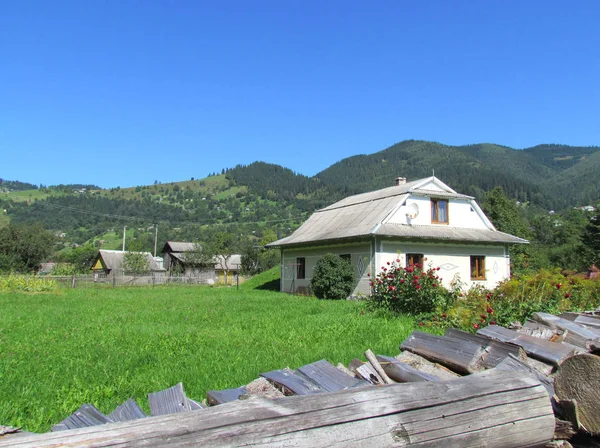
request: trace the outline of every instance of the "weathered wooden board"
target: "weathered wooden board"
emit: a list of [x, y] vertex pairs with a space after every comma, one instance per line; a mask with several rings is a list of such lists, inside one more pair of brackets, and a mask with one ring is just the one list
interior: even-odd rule
[[151, 412], [153, 416], [175, 413], [191, 411], [191, 407], [185, 394], [182, 383], [178, 383], [178, 384], [170, 388], [154, 393], [148, 394], [148, 398]]
[[374, 385], [380, 385], [384, 384], [383, 380], [377, 373], [369, 363], [365, 363], [355, 368], [355, 371], [366, 381]]
[[523, 334], [495, 325], [491, 325], [477, 331], [478, 334], [503, 342], [512, 343], [521, 346], [529, 356], [533, 357], [552, 364], [558, 366], [562, 361], [575, 353], [573, 349], [565, 345], [558, 343], [554, 343]]
[[369, 383], [361, 379], [349, 376], [338, 369], [332, 364], [325, 360], [321, 360], [298, 368], [297, 371], [303, 374], [325, 391], [329, 392], [333, 392], [346, 389], [370, 385]]
[[523, 362], [512, 354], [511, 354], [495, 367], [499, 370], [521, 372], [528, 374], [539, 380], [547, 391], [550, 397], [555, 395], [553, 380], [549, 377], [537, 371], [537, 370]]
[[200, 402], [197, 401], [189, 398], [187, 398], [188, 403], [189, 403], [191, 411], [192, 410], [196, 410], [206, 408], [206, 406]]
[[395, 357], [395, 359], [412, 367], [419, 371], [439, 378], [442, 380], [447, 380], [454, 379], [460, 376], [459, 374], [439, 364], [430, 361], [423, 357], [405, 350]]
[[538, 322], [535, 322], [531, 320], [527, 320], [524, 324], [523, 327], [516, 330], [517, 332], [541, 339], [553, 342], [562, 342], [563, 338], [563, 331], [551, 328]]
[[286, 368], [286, 369], [270, 371], [259, 375], [267, 379], [276, 385], [285, 389], [295, 395], [307, 395], [325, 392], [325, 389], [314, 382], [312, 380], [302, 373]]
[[418, 370], [405, 363], [402, 362], [392, 357], [377, 355], [377, 358], [388, 376], [395, 381], [403, 383], [408, 382], [440, 381], [441, 379], [435, 376]]
[[111, 422], [111, 420], [94, 406], [90, 404], [84, 404], [71, 415], [59, 423], [53, 426], [51, 430], [54, 432], [100, 425], [103, 425]]
[[523, 361], [527, 361], [527, 356], [524, 350], [519, 346], [503, 342], [493, 340], [484, 336], [474, 334], [451, 328], [445, 331], [445, 337], [452, 338], [465, 341], [469, 341], [482, 346], [485, 352], [483, 356], [482, 363], [485, 368], [492, 368], [496, 366], [500, 363], [510, 354]]
[[147, 414], [143, 411], [139, 405], [135, 400], [130, 398], [125, 402], [115, 408], [116, 409], [107, 416], [112, 422], [127, 421], [147, 417]]
[[221, 390], [211, 390], [207, 391], [207, 400], [210, 406], [214, 406], [233, 401], [238, 400], [240, 396], [247, 394], [247, 390], [243, 387], [238, 387], [240, 388], [236, 388]]
[[600, 316], [594, 315], [584, 314], [578, 313], [566, 312], [558, 315], [558, 317], [572, 321], [579, 324], [594, 328], [600, 329]]
[[593, 350], [598, 347], [600, 347], [600, 329], [589, 328], [572, 321], [555, 316], [547, 313], [537, 312], [532, 315], [532, 319], [552, 328], [560, 329], [567, 332], [564, 341], [587, 350]]
[[[200, 411], [155, 417], [89, 428], [25, 437], [15, 441], [15, 447], [84, 446], [106, 447], [138, 446], [169, 447], [194, 446], [229, 447], [248, 446], [361, 447], [366, 446], [389, 447], [489, 446], [508, 447], [543, 446], [553, 438], [555, 420], [547, 393], [535, 379], [493, 369], [481, 373], [451, 381], [408, 383], [387, 386], [349, 389], [339, 392], [290, 397], [278, 400], [254, 399], [229, 403]], [[7, 446], [0, 438], [0, 447]]]
[[439, 363], [459, 373], [466, 374], [473, 373], [484, 369], [483, 359], [485, 352], [480, 344], [456, 339], [437, 336], [418, 331], [415, 331], [401, 344], [400, 348], [417, 354], [426, 358], [431, 361]]

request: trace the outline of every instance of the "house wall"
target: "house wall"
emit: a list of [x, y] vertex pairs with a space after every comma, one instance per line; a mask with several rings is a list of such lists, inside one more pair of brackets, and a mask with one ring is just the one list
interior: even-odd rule
[[[431, 205], [430, 198], [421, 196], [411, 196], [406, 199], [406, 203], [393, 213], [386, 222], [398, 224], [425, 225], [432, 225], [431, 218]], [[451, 227], [472, 228], [484, 229], [488, 228], [485, 222], [472, 206], [470, 200], [460, 199], [449, 199], [448, 210], [449, 221], [447, 225]], [[416, 204], [419, 211], [418, 215], [412, 219], [406, 215], [412, 204]], [[438, 224], [442, 226], [447, 224]]]
[[[281, 292], [300, 293], [310, 291], [310, 282], [314, 268], [318, 259], [329, 252], [338, 255], [351, 254], [351, 264], [355, 270], [355, 274], [358, 281], [355, 289], [353, 295], [360, 294], [369, 294], [370, 290], [368, 272], [370, 272], [371, 260], [371, 245], [369, 242], [340, 245], [336, 245], [308, 248], [282, 249], [282, 271]], [[297, 257], [303, 257], [306, 259], [305, 272], [305, 279], [296, 279], [296, 261]]]
[[[424, 266], [440, 267], [439, 275], [442, 279], [442, 283], [445, 287], [449, 287], [454, 278], [459, 278], [465, 290], [475, 285], [481, 285], [488, 288], [493, 288], [501, 281], [510, 276], [510, 267], [508, 251], [505, 246], [491, 246], [460, 244], [422, 243], [402, 242], [388, 240], [380, 240], [377, 244], [378, 251], [375, 258], [376, 272], [380, 272], [382, 267], [399, 259], [402, 266], [406, 266], [406, 253], [424, 254], [425, 259]], [[470, 259], [471, 255], [485, 256], [485, 262], [486, 280], [471, 280]]]

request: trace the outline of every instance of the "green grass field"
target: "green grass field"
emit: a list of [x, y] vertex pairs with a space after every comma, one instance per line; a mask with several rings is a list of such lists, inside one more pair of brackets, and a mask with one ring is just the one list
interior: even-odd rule
[[90, 402], [106, 413], [131, 396], [147, 407], [146, 394], [183, 382], [188, 397], [200, 400], [205, 398], [207, 390], [237, 387], [253, 380], [262, 372], [287, 367], [293, 368], [325, 358], [334, 363], [347, 363], [368, 348], [382, 354], [397, 355], [399, 343], [413, 330], [414, 322], [409, 318], [388, 319], [370, 314], [361, 314], [364, 303], [343, 301], [322, 301], [312, 298], [290, 296], [276, 292], [252, 289], [260, 283], [252, 280], [239, 288], [181, 287], [94, 289], [66, 289], [50, 294], [0, 293], [0, 425], [22, 426], [26, 430], [42, 433], [84, 404]]

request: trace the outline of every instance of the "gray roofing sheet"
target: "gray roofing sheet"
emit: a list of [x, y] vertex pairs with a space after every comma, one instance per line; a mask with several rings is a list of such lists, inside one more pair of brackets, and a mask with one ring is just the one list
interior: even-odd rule
[[171, 251], [176, 252], [181, 252], [192, 251], [196, 250], [196, 245], [195, 243], [187, 242], [177, 242], [169, 241], [165, 244], [168, 245], [171, 249]]
[[322, 211], [368, 202], [387, 198], [402, 195], [408, 192], [413, 187], [425, 179], [419, 179], [402, 185], [390, 187], [370, 192], [354, 195], [341, 200], [329, 206], [322, 209]]
[[471, 196], [465, 195], [464, 194], [448, 192], [436, 190], [417, 189], [413, 189], [411, 192], [412, 194], [431, 197], [436, 198], [448, 198], [471, 199], [475, 199]]
[[441, 225], [412, 225], [392, 224], [388, 223], [379, 227], [374, 234], [384, 236], [389, 236], [406, 238], [411, 239], [423, 239], [442, 240], [497, 243], [519, 243], [524, 244], [529, 242], [527, 240], [501, 232], [487, 229], [481, 229], [459, 228]]
[[[118, 269], [122, 267], [125, 252], [121, 251], [113, 250], [100, 250], [99, 253], [105, 265], [109, 269]], [[159, 266], [157, 262], [153, 257], [151, 253], [147, 252], [142, 252], [143, 256], [144, 254], [148, 260], [149, 266], [151, 271], [164, 271], [165, 269]]]
[[328, 240], [361, 236], [370, 234], [373, 228], [386, 217], [389, 212], [404, 198], [393, 196], [382, 199], [366, 202], [362, 202], [338, 208], [318, 210], [297, 230], [290, 236], [271, 244], [277, 246], [305, 243], [313, 241]]

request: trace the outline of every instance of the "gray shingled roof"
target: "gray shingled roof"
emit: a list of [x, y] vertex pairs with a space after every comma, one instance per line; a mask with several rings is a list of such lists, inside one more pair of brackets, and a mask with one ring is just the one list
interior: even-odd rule
[[412, 225], [392, 224], [388, 223], [380, 226], [373, 234], [377, 235], [413, 239], [441, 240], [460, 241], [487, 243], [506, 243], [527, 244], [527, 240], [503, 232], [487, 229], [476, 229], [434, 225]]
[[182, 252], [195, 251], [197, 247], [195, 243], [187, 242], [179, 242], [167, 241], [163, 249], [163, 252], [166, 252], [169, 247], [171, 252]]
[[[113, 270], [114, 269], [120, 269], [122, 266], [125, 252], [116, 250], [99, 250], [99, 255], [107, 269]], [[165, 271], [164, 268], [159, 266], [157, 262], [154, 258], [151, 253], [147, 252], [141, 252], [147, 257], [149, 265], [151, 271]]]
[[412, 239], [445, 240], [466, 242], [497, 243], [527, 243], [526, 240], [490, 229], [469, 229], [435, 225], [424, 226], [393, 224], [381, 224], [386, 217], [411, 194], [449, 198], [474, 199], [469, 196], [450, 191], [445, 192], [419, 189], [414, 187], [432, 178], [426, 178], [371, 192], [351, 196], [313, 213], [307, 221], [291, 235], [267, 245], [269, 247], [281, 247], [355, 238], [364, 238], [375, 235]]

